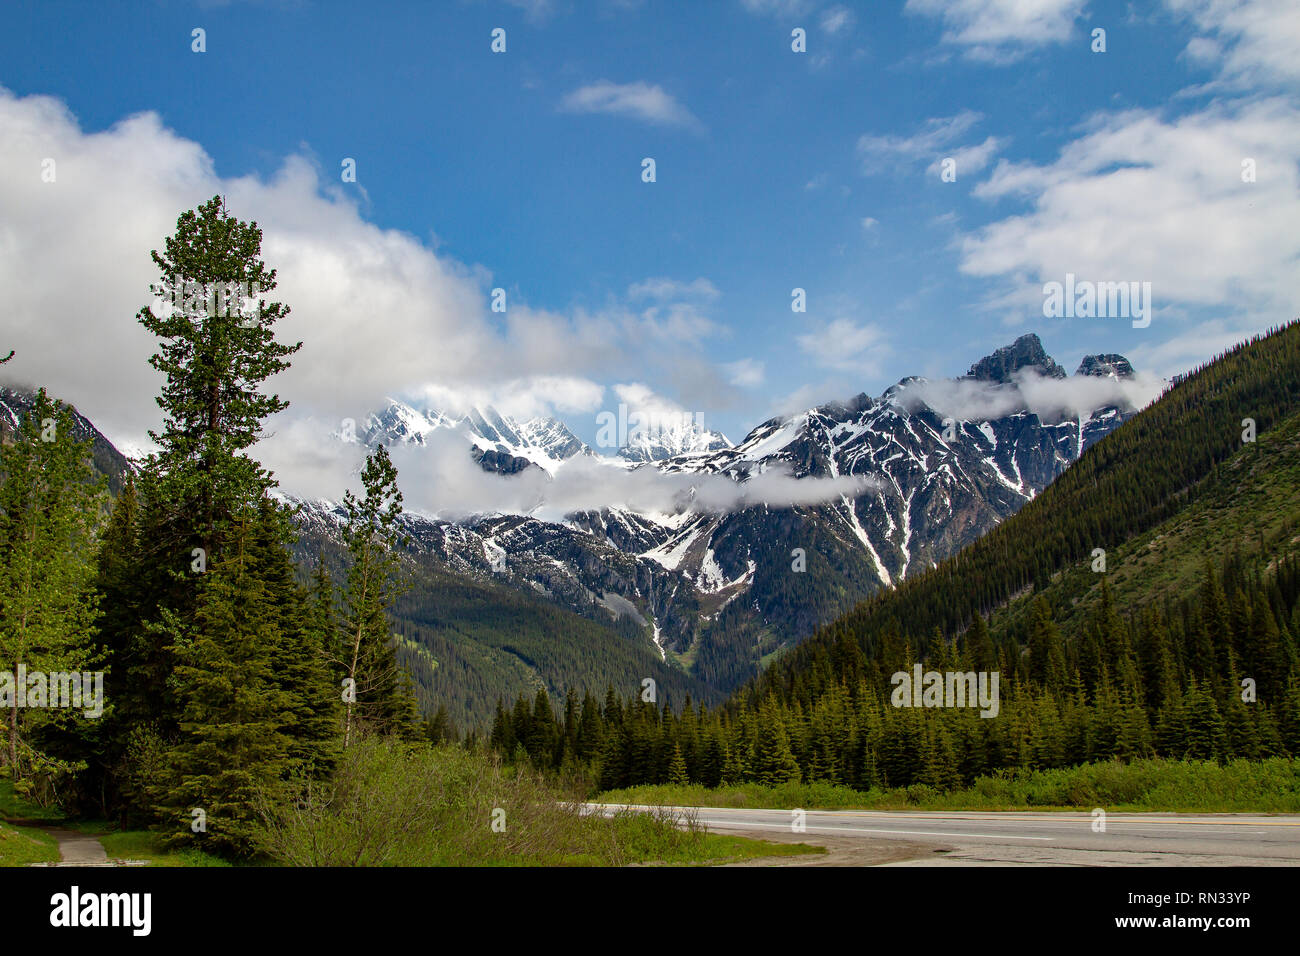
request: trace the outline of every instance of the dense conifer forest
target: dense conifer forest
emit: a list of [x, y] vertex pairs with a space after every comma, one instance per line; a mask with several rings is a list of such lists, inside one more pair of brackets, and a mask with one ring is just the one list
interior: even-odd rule
[[[862, 788], [922, 785], [945, 791], [1000, 769], [1066, 767], [1089, 761], [1153, 756], [1216, 760], [1300, 755], [1300, 564], [1295, 553], [1300, 534], [1300, 325], [1292, 324], [1238, 347], [1171, 385], [1159, 401], [1096, 445], [1040, 496], [985, 538], [923, 575], [872, 599], [787, 654], [717, 709], [673, 708], [610, 691], [602, 701], [570, 692], [558, 717], [544, 695], [498, 708], [491, 739], [501, 751], [546, 767], [589, 767], [602, 789], [657, 782], [697, 783], [827, 781]], [[895, 706], [896, 675], [920, 664], [924, 672], [999, 673], [1000, 706], [995, 717], [972, 707]]]

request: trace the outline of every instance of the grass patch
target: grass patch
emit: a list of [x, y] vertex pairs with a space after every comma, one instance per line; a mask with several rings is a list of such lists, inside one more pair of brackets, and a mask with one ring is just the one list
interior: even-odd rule
[[131, 830], [97, 833], [110, 859], [133, 860], [146, 860], [151, 866], [184, 867], [230, 866], [230, 862], [196, 849], [168, 850], [160, 845], [157, 834], [143, 830]]
[[604, 803], [782, 809], [939, 810], [1077, 810], [1101, 807], [1114, 811], [1145, 812], [1221, 812], [1300, 813], [1300, 758], [1276, 758], [1260, 761], [1235, 760], [1223, 765], [1210, 761], [1180, 761], [1155, 758], [1125, 763], [1110, 761], [1052, 770], [1006, 770], [977, 779], [970, 787], [944, 793], [921, 785], [889, 790], [860, 791], [830, 783], [792, 784], [774, 787], [748, 783], [710, 789], [700, 786], [652, 785], [605, 792], [592, 799]]
[[64, 813], [56, 808], [42, 807], [15, 793], [13, 781], [5, 777], [0, 777], [0, 819], [11, 820], [36, 821], [50, 823], [61, 823], [64, 819]]
[[622, 810], [608, 816], [584, 812], [582, 805], [529, 769], [505, 767], [494, 754], [451, 746], [406, 745], [391, 741], [368, 740], [347, 749], [329, 785], [311, 784], [292, 794], [277, 793], [261, 802], [265, 822], [259, 841], [259, 852], [278, 865], [335, 866], [619, 866], [641, 864], [702, 865], [767, 855], [818, 851], [711, 834], [690, 815], [662, 808], [641, 812]]
[[0, 823], [0, 867], [18, 867], [40, 862], [58, 862], [60, 858], [56, 840], [42, 831], [34, 828]]

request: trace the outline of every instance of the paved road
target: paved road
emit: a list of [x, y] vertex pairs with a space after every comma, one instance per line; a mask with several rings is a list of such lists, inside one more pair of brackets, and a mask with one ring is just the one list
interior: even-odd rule
[[[670, 809], [680, 815], [693, 812], [709, 829], [791, 842], [823, 843], [831, 849], [831, 857], [776, 858], [786, 865], [825, 862], [853, 865], [1177, 865], [1181, 866], [1300, 865], [1300, 816], [1227, 814], [1204, 815], [1107, 813], [1104, 832], [1095, 832], [1091, 813], [806, 811], [804, 833], [792, 830], [792, 811], [678, 807]], [[588, 805], [593, 812], [613, 812], [615, 805]]]

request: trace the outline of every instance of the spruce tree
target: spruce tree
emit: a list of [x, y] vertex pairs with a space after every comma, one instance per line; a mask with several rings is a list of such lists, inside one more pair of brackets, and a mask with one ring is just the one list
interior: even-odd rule
[[348, 490], [344, 499], [345, 520], [344, 535], [350, 559], [343, 599], [342, 632], [335, 644], [335, 658], [350, 686], [345, 706], [343, 744], [348, 747], [360, 730], [399, 735], [410, 731], [416, 716], [409, 680], [398, 665], [388, 611], [406, 585], [399, 578], [400, 567], [397, 549], [404, 540], [398, 524], [403, 498], [397, 486], [397, 472], [382, 444], [367, 457], [361, 475], [365, 495], [359, 499]]
[[675, 744], [668, 768], [667, 779], [669, 783], [683, 785], [689, 782], [686, 764], [680, 746]]
[[791, 749], [788, 734], [777, 706], [769, 700], [761, 708], [758, 716], [757, 733], [753, 747], [749, 770], [754, 779], [761, 784], [776, 786], [789, 782], [797, 782], [800, 778], [800, 768]]
[[169, 788], [162, 802], [161, 830], [168, 845], [195, 844], [235, 856], [249, 851], [257, 827], [256, 800], [275, 800], [284, 794], [283, 784], [295, 770], [291, 754], [293, 742], [287, 732], [295, 721], [293, 696], [283, 688], [268, 649], [285, 641], [273, 595], [254, 571], [248, 524], [240, 523], [224, 556], [206, 572], [199, 587], [194, 629], [178, 627], [173, 648], [181, 701], [180, 738], [169, 754]]
[[[137, 321], [159, 340], [150, 364], [166, 377], [157, 402], [163, 414], [162, 429], [149, 432], [158, 449], [144, 459], [135, 487], [134, 516], [123, 519], [113, 547], [102, 554], [101, 573], [107, 606], [114, 607], [113, 632], [104, 639], [112, 651], [123, 715], [115, 729], [114, 751], [124, 754], [153, 754], [193, 734], [195, 708], [229, 666], [214, 655], [241, 645], [241, 621], [206, 610], [209, 621], [236, 629], [229, 633], [198, 633], [200, 600], [214, 600], [203, 584], [205, 573], [222, 561], [238, 522], [256, 523], [255, 513], [277, 482], [248, 452], [262, 434], [265, 419], [287, 407], [287, 402], [264, 390], [267, 379], [290, 366], [286, 359], [302, 346], [276, 342], [274, 325], [289, 313], [285, 305], [260, 298], [276, 287], [276, 273], [261, 260], [261, 229], [232, 217], [219, 196], [180, 216], [163, 252], [151, 252], [161, 280], [154, 290], [172, 294], [173, 301], [142, 308]], [[146, 781], [155, 768], [180, 767], [192, 758], [176, 755], [119, 768], [134, 793], [158, 789], [175, 793], [183, 781]], [[279, 593], [266, 613], [281, 635], [297, 598], [279, 582], [263, 583]], [[256, 549], [245, 526], [240, 544], [244, 563]], [[256, 592], [251, 569], [235, 575], [240, 587]], [[277, 667], [269, 656], [273, 642], [264, 646], [256, 667]], [[204, 748], [207, 758], [219, 760], [220, 748]], [[211, 654], [195, 656], [190, 649], [204, 646]], [[122, 575], [113, 566], [131, 568], [134, 575]], [[314, 695], [301, 681], [298, 692]], [[230, 294], [247, 289], [250, 298]]]
[[1030, 676], [1051, 693], [1058, 694], [1063, 690], [1066, 678], [1065, 660], [1059, 633], [1053, 621], [1049, 605], [1042, 597], [1037, 597], [1033, 605], [1033, 617], [1029, 640], [1029, 658]]
[[231, 301], [226, 293], [241, 286], [252, 293], [269, 293], [276, 288], [276, 273], [260, 259], [262, 233], [256, 223], [244, 223], [229, 214], [220, 195], [177, 218], [176, 232], [165, 240], [165, 254], [150, 253], [161, 274], [159, 287], [173, 295], [173, 303], [141, 308], [138, 322], [161, 341], [149, 363], [166, 377], [158, 403], [164, 414], [162, 431], [149, 433], [159, 450], [147, 458], [145, 469], [161, 479], [156, 493], [171, 513], [164, 544], [188, 555], [192, 548], [203, 548], [208, 564], [216, 561], [231, 521], [242, 506], [258, 499], [277, 484], [271, 474], [245, 452], [260, 438], [264, 419], [288, 407], [288, 402], [261, 390], [265, 380], [290, 366], [286, 359], [302, 347], [276, 342], [274, 325], [290, 313], [282, 303], [265, 301], [254, 294], [255, 305]]
[[[11, 443], [0, 446], [0, 670], [9, 670], [16, 682], [20, 666], [33, 671], [85, 671], [100, 661], [91, 640], [98, 616], [98, 598], [93, 590], [95, 538], [104, 494], [103, 480], [94, 478], [89, 441], [78, 441], [71, 410], [40, 389], [29, 414], [20, 418]], [[66, 776], [80, 768], [79, 761], [57, 761], [27, 740], [31, 731], [42, 725], [85, 719], [82, 712], [48, 707], [19, 707], [16, 698], [0, 703], [0, 709], [8, 709], [4, 756], [9, 775], [21, 792], [28, 792], [25, 778], [37, 768], [50, 780], [51, 775]]]
[[1220, 710], [1213, 697], [1204, 685], [1193, 679], [1186, 694], [1185, 711], [1186, 720], [1185, 733], [1186, 746], [1184, 755], [1187, 759], [1218, 760], [1224, 756], [1227, 746], [1226, 732]]
[[247, 542], [250, 572], [266, 588], [281, 641], [264, 641], [264, 649], [278, 684], [287, 693], [290, 711], [285, 731], [291, 742], [289, 754], [295, 773], [316, 778], [324, 777], [333, 767], [337, 756], [342, 699], [331, 678], [327, 651], [333, 635], [313, 602], [311, 590], [298, 585], [290, 548], [295, 534], [289, 509], [264, 495], [250, 515]]

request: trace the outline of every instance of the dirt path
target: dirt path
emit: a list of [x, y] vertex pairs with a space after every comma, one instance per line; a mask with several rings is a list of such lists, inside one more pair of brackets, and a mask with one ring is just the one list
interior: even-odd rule
[[61, 829], [47, 829], [46, 831], [58, 841], [62, 864], [69, 865], [102, 864], [109, 862], [106, 850], [98, 838], [76, 831]]
[[44, 826], [40, 828], [57, 840], [61, 858], [59, 863], [33, 865], [66, 866], [112, 865], [102, 844], [96, 837], [73, 830]]

